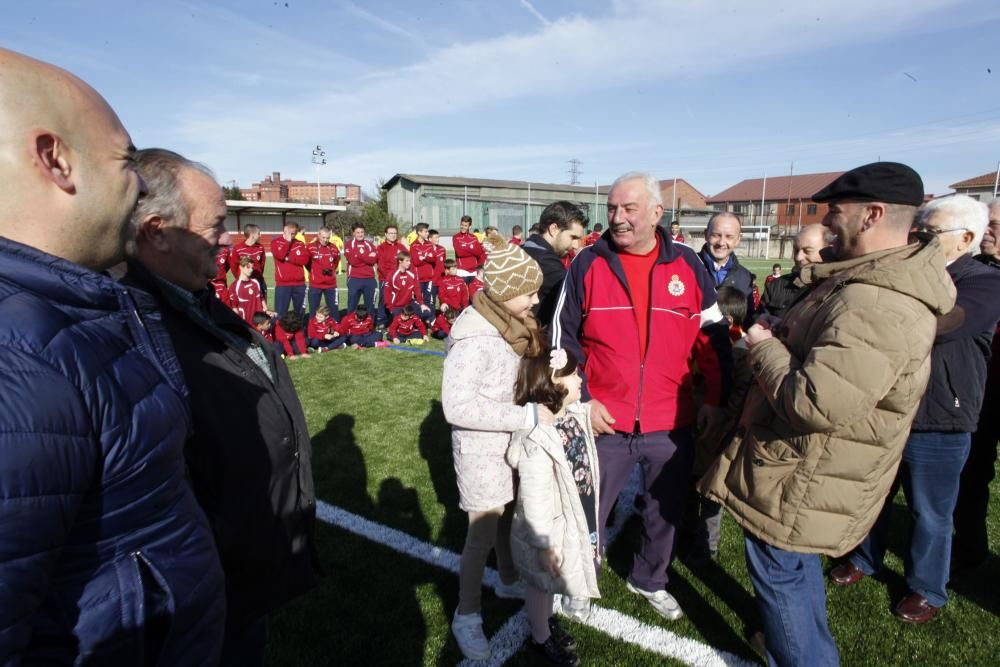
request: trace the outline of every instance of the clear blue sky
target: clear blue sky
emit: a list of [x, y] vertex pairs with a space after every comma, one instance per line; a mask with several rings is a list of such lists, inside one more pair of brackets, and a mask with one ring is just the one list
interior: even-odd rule
[[582, 183], [607, 183], [624, 171], [643, 168], [662, 178], [683, 177], [709, 196], [745, 178], [796, 173], [840, 170], [878, 159], [905, 161], [922, 173], [928, 192], [944, 193], [949, 183], [993, 170], [1000, 159], [1000, 3], [995, 0], [752, 0], [693, 1], [485, 0], [370, 2], [242, 0], [238, 2], [37, 0], [4, 3], [0, 44], [67, 68], [96, 87], [118, 112], [137, 145], [168, 147], [209, 164], [223, 183], [235, 178], [244, 187], [275, 170], [290, 178], [316, 179], [309, 152], [318, 143], [328, 152], [322, 180], [356, 182], [371, 192], [375, 179], [401, 172], [567, 183], [568, 159], [581, 159]]

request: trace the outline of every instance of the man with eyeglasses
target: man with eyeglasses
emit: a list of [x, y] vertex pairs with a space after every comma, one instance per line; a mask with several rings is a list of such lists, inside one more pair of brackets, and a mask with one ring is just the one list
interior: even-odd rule
[[989, 218], [986, 205], [962, 194], [930, 201], [918, 210], [913, 227], [915, 234], [936, 237], [946, 258], [947, 270], [957, 290], [956, 308], [938, 320], [937, 333], [932, 350], [930, 381], [913, 422], [897, 476], [884, 507], [869, 535], [844, 563], [830, 571], [833, 583], [847, 587], [880, 570], [886, 550], [892, 500], [899, 486], [903, 485], [913, 520], [905, 576], [910, 591], [895, 607], [895, 615], [907, 623], [922, 624], [934, 618], [946, 602], [952, 539], [952, 516], [958, 495], [960, 475], [970, 450], [971, 434], [976, 430], [984, 395], [991, 341], [1000, 315], [1000, 274], [975, 261], [970, 253], [979, 245]]

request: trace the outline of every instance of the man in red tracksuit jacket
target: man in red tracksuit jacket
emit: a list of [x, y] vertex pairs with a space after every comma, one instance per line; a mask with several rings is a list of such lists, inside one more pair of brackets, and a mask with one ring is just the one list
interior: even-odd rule
[[337, 329], [339, 334], [347, 337], [346, 343], [354, 349], [373, 347], [381, 339], [381, 335], [374, 331], [373, 320], [364, 304], [359, 304], [353, 312], [348, 312], [341, 320]]
[[410, 271], [411, 259], [408, 253], [401, 252], [398, 257], [398, 268], [386, 285], [384, 291], [384, 302], [394, 319], [404, 307], [412, 304], [415, 312], [420, 311], [426, 318], [433, 314], [424, 303], [415, 275]]
[[228, 305], [243, 319], [250, 325], [254, 325], [254, 316], [256, 312], [266, 311], [266, 306], [259, 283], [251, 277], [253, 269], [253, 260], [249, 257], [243, 257], [240, 267], [241, 271], [239, 278], [228, 287]]
[[306, 286], [304, 267], [309, 263], [309, 253], [306, 245], [294, 237], [300, 230], [295, 222], [288, 222], [284, 225], [282, 235], [271, 240], [271, 250], [275, 263], [275, 310], [279, 318], [287, 312], [290, 302], [294, 312], [302, 319], [305, 307]]
[[344, 253], [348, 263], [348, 301], [347, 312], [354, 312], [362, 296], [368, 311], [375, 310], [374, 298], [377, 281], [375, 279], [375, 266], [378, 260], [377, 247], [370, 241], [365, 238], [366, 234], [365, 226], [361, 223], [353, 223], [352, 228], [352, 237], [345, 242]]
[[620, 177], [612, 186], [608, 198], [609, 233], [580, 252], [566, 274], [552, 323], [552, 343], [573, 351], [581, 367], [583, 400], [589, 401], [601, 475], [599, 526], [604, 527], [610, 511], [637, 462], [643, 465], [642, 538], [627, 581], [629, 590], [647, 599], [659, 614], [672, 621], [683, 614], [676, 600], [664, 589], [677, 531], [684, 518], [687, 484], [693, 467], [695, 410], [691, 360], [695, 361], [704, 380], [704, 404], [697, 417], [700, 427], [714, 423], [717, 407], [726, 403], [731, 372], [731, 350], [727, 327], [717, 305], [712, 279], [693, 250], [673, 242], [657, 224], [662, 214], [658, 182], [650, 175], [633, 172]]
[[465, 280], [467, 284], [471, 282], [476, 268], [485, 264], [486, 258], [485, 251], [481, 243], [470, 231], [472, 220], [470, 216], [464, 214], [460, 221], [460, 233], [453, 236], [452, 241], [459, 273]]
[[377, 296], [379, 303], [376, 314], [376, 323], [378, 327], [383, 327], [392, 319], [385, 305], [384, 300], [384, 289], [386, 284], [395, 272], [398, 266], [398, 256], [400, 252], [408, 252], [406, 245], [398, 237], [398, 228], [394, 225], [389, 225], [385, 229], [383, 242], [377, 246], [378, 289]]
[[325, 298], [326, 305], [330, 312], [330, 317], [335, 321], [339, 320], [339, 300], [336, 275], [340, 262], [340, 252], [336, 245], [331, 242], [331, 230], [325, 226], [318, 231], [316, 239], [307, 246], [309, 254], [309, 286], [308, 293], [310, 317], [314, 317], [321, 300]]
[[216, 276], [210, 283], [217, 294], [227, 291], [228, 267], [232, 250], [231, 246], [221, 247], [216, 257]]
[[234, 278], [239, 278], [240, 274], [239, 263], [241, 258], [247, 256], [252, 258], [254, 263], [254, 269], [251, 277], [258, 281], [262, 291], [263, 297], [266, 301], [268, 288], [263, 273], [266, 263], [266, 250], [260, 242], [260, 228], [254, 224], [248, 224], [243, 227], [245, 235], [245, 240], [233, 246], [230, 255], [230, 270]]
[[432, 282], [434, 278], [436, 255], [435, 246], [428, 240], [429, 234], [429, 225], [422, 222], [416, 225], [417, 238], [411, 246], [409, 251], [410, 255], [412, 270], [416, 277], [422, 297], [422, 303], [433, 304], [432, 287]]
[[430, 242], [434, 247], [434, 267], [431, 291], [433, 298], [426, 304], [434, 309], [434, 302], [437, 297], [440, 283], [445, 274], [445, 270], [444, 263], [447, 257], [446, 249], [440, 243], [440, 233], [435, 229], [430, 229], [428, 238]]
[[427, 331], [426, 327], [419, 317], [416, 316], [415, 310], [411, 304], [407, 304], [395, 317], [391, 325], [389, 326], [388, 333], [394, 344], [398, 344], [411, 340], [417, 339], [428, 340]]
[[445, 275], [439, 282], [438, 293], [442, 311], [459, 313], [470, 304], [469, 288], [461, 278], [457, 276], [457, 270], [454, 259], [445, 259]]

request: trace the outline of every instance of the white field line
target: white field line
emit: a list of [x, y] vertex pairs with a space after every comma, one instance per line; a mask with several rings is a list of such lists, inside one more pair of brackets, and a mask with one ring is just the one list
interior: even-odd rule
[[[693, 666], [718, 666], [743, 667], [753, 664], [733, 654], [710, 647], [695, 640], [677, 635], [663, 628], [646, 624], [620, 612], [593, 605], [591, 614], [585, 625], [660, 655], [676, 659]], [[406, 533], [375, 522], [322, 501], [317, 500], [317, 518], [403, 554], [458, 575], [460, 556], [454, 552], [422, 541]], [[519, 650], [529, 635], [527, 618], [523, 608], [505, 623], [490, 640], [492, 655], [489, 661], [463, 661], [461, 665], [486, 665], [497, 667], [503, 664]], [[614, 526], [624, 522], [633, 511], [634, 494], [639, 487], [635, 473], [619, 498]], [[498, 581], [498, 573], [493, 568], [486, 568], [482, 585], [492, 588]]]

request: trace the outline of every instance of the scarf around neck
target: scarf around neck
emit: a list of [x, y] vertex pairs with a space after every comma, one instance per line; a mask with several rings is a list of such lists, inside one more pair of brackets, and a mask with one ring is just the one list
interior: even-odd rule
[[473, 300], [473, 306], [475, 310], [494, 326], [518, 356], [527, 356], [532, 357], [540, 355], [543, 350], [543, 344], [539, 327], [534, 317], [530, 314], [523, 320], [513, 316], [502, 305], [497, 303], [487, 296], [485, 291], [478, 291]]

